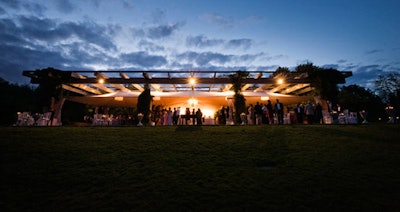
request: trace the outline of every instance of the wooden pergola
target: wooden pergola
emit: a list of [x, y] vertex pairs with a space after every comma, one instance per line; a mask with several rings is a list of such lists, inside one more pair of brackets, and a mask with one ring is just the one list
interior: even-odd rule
[[[70, 97], [67, 100], [75, 101], [87, 104], [99, 106], [125, 106], [136, 107], [137, 96], [143, 91], [145, 85], [149, 85], [155, 102], [167, 106], [183, 106], [187, 103], [189, 99], [196, 99], [200, 105], [207, 105], [216, 108], [226, 104], [227, 100], [233, 96], [233, 85], [229, 76], [238, 73], [235, 71], [201, 71], [147, 70], [123, 70], [91, 71], [87, 70], [63, 71], [50, 68], [39, 70], [29, 70], [23, 71], [23, 75], [31, 78], [31, 83], [36, 84], [51, 82], [61, 84], [63, 89], [78, 94]], [[243, 86], [241, 90], [245, 97], [248, 104], [254, 104], [257, 102], [264, 102], [268, 99], [280, 98], [278, 99], [285, 104], [291, 104], [310, 99], [308, 95], [313, 89], [309, 78], [306, 74], [290, 77], [278, 76], [272, 77], [274, 72], [268, 71], [248, 71], [248, 77], [243, 80]], [[351, 76], [352, 72], [341, 72], [345, 78]]]

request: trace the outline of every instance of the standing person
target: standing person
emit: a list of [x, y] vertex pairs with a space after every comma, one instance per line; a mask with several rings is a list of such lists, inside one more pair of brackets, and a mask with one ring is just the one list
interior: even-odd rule
[[283, 124], [283, 105], [279, 100], [278, 98], [276, 101], [275, 108], [276, 112], [277, 111], [278, 124]]
[[188, 108], [186, 108], [185, 113], [185, 125], [188, 125], [190, 120], [190, 109]]
[[193, 107], [191, 116], [192, 120], [192, 125], [195, 125], [196, 116], [196, 112], [194, 108]]
[[262, 115], [263, 113], [261, 105], [258, 103], [260, 102], [256, 102], [256, 104], [254, 108], [255, 118], [255, 123], [256, 125], [260, 125], [262, 121]]
[[177, 125], [178, 124], [178, 120], [179, 116], [175, 107], [173, 110], [173, 125]]
[[250, 104], [250, 106], [248, 108], [248, 115], [247, 117], [248, 121], [248, 125], [253, 125], [254, 123], [254, 108], [252, 104]]
[[167, 109], [163, 109], [163, 119], [162, 117], [163, 123], [162, 121], [163, 124], [161, 125], [166, 126], [168, 125], [168, 113]]
[[308, 124], [312, 124], [313, 123], [314, 115], [314, 108], [311, 102], [312, 101], [309, 101], [305, 108], [305, 113], [307, 117], [307, 120]]
[[268, 120], [267, 116], [268, 118], [268, 112], [267, 114], [268, 110], [266, 104], [263, 104], [262, 109], [262, 123], [264, 124], [268, 124]]
[[177, 118], [177, 125], [181, 125], [182, 123], [181, 122], [180, 107], [178, 107], [176, 112]]
[[267, 113], [268, 119], [270, 124], [274, 124], [273, 108], [271, 100], [268, 100], [267, 109]]
[[169, 107], [167, 111], [168, 116], [167, 123], [169, 126], [172, 125], [173, 125], [173, 113], [170, 107]]
[[295, 113], [297, 118], [297, 122], [300, 124], [303, 124], [303, 121], [304, 109], [302, 105], [303, 104], [298, 103], [295, 109]]
[[196, 112], [196, 117], [197, 125], [200, 125], [198, 126], [202, 125], [202, 121], [203, 115], [199, 107], [198, 110]]
[[316, 107], [315, 110], [315, 117], [316, 123], [320, 123], [319, 124], [323, 123], [322, 118], [323, 120], [322, 108], [321, 104], [318, 102]]
[[219, 124], [221, 125], [225, 125], [226, 123], [226, 117], [225, 110], [224, 106], [223, 106], [220, 111], [221, 121]]

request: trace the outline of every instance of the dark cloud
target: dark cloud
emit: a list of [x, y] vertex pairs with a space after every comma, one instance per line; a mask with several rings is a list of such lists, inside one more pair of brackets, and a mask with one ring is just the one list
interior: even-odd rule
[[134, 7], [133, 3], [130, 2], [126, 0], [123, 0], [123, 3], [122, 4], [124, 9], [128, 9], [129, 10], [134, 9]]
[[142, 68], [148, 68], [159, 67], [167, 64], [167, 61], [165, 57], [156, 55], [150, 55], [146, 52], [132, 52], [134, 53], [122, 54], [120, 57], [122, 61], [133, 65], [134, 66], [138, 66]]
[[181, 23], [175, 23], [177, 24], [161, 25], [157, 26], [148, 28], [147, 30], [147, 34], [149, 38], [156, 39], [165, 38], [163, 37], [168, 37], [173, 34], [173, 32], [177, 30], [183, 25], [185, 24]]
[[56, 4], [55, 5], [59, 12], [65, 13], [66, 14], [70, 13], [75, 10], [75, 7], [70, 0], [54, 0], [52, 1]]
[[336, 62], [342, 64], [347, 62], [347, 60], [343, 59], [341, 59]]
[[383, 50], [381, 49], [374, 49], [372, 50], [366, 51], [366, 54], [374, 54], [383, 52]]
[[252, 41], [251, 39], [232, 39], [234, 40], [229, 40], [227, 43], [227, 47], [232, 48], [240, 48], [247, 49], [251, 47], [253, 42]]
[[[0, 19], [0, 50], [3, 54], [0, 58], [0, 76], [5, 79], [12, 80], [19, 79], [18, 82], [24, 81], [25, 77], [21, 79], [21, 74], [22, 70], [29, 70], [50, 67], [65, 69], [72, 67], [84, 68], [89, 66], [86, 64], [103, 64], [120, 66], [120, 61], [107, 55], [107, 52], [115, 51], [116, 47], [113, 42], [112, 37], [120, 27], [116, 26], [103, 26], [88, 21], [80, 23], [69, 22], [59, 23], [53, 19], [40, 18], [29, 16], [17, 16], [13, 19]], [[75, 41], [71, 43], [73, 38]]]
[[0, 1], [0, 15], [5, 14], [6, 14], [8, 10], [20, 10], [24, 9], [28, 12], [42, 16], [45, 10], [46, 12], [47, 8], [45, 5], [44, 5], [33, 2], [22, 1], [18, 0], [4, 0]]
[[211, 47], [219, 45], [224, 43], [224, 40], [220, 39], [209, 39], [205, 36], [203, 35], [200, 35], [196, 36], [188, 36], [186, 39], [186, 45], [192, 47], [201, 47], [199, 48], [207, 47]]
[[337, 64], [327, 64], [320, 66], [323, 68], [330, 69], [334, 69], [339, 70], [340, 66]]
[[238, 39], [226, 40], [228, 41], [221, 39], [210, 39], [207, 37], [203, 35], [199, 35], [197, 36], [188, 36], [186, 39], [186, 45], [190, 47], [194, 47], [205, 48], [223, 45], [226, 48], [241, 48], [246, 49], [250, 48], [253, 42], [251, 39]]
[[71, 22], [58, 23], [52, 19], [22, 16], [19, 16], [18, 21], [20, 26], [14, 25], [13, 30], [19, 34], [23, 39], [28, 40], [33, 43], [40, 41], [51, 42], [60, 41], [68, 39], [75, 37], [79, 38], [85, 42], [92, 43], [101, 47], [108, 50], [115, 50], [116, 48], [112, 41], [110, 34], [112, 35], [115, 29], [111, 27], [99, 25], [93, 22], [88, 21], [79, 23]]
[[2, 9], [4, 8], [0, 6], [0, 15], [6, 14], [6, 13], [5, 9]]
[[181, 23], [170, 24], [162, 25], [158, 25], [150, 27], [140, 28], [132, 28], [131, 30], [134, 37], [146, 37], [150, 39], [161, 39], [169, 37], [176, 31], [180, 29], [184, 24], [183, 22]]
[[1, 2], [0, 0], [0, 5], [4, 6], [4, 7], [17, 10], [21, 8], [22, 1], [16, 0], [2, 0]]

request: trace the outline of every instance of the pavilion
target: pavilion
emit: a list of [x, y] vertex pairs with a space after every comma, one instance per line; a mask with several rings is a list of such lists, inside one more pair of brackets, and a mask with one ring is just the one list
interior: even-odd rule
[[[153, 98], [153, 104], [166, 107], [197, 108], [201, 108], [206, 114], [210, 115], [223, 106], [228, 106], [232, 104], [232, 98], [234, 94], [232, 81], [228, 76], [236, 73], [236, 71], [185, 71], [161, 70], [155, 71], [147, 70], [87, 71], [89, 70], [64, 71], [48, 68], [49, 69], [23, 71], [23, 75], [31, 78], [31, 83], [37, 84], [50, 82], [61, 84], [63, 89], [71, 92], [74, 94], [66, 97], [66, 101], [72, 101], [94, 106], [117, 107], [136, 107], [138, 97], [146, 85], [150, 87]], [[241, 92], [245, 97], [247, 105], [252, 104], [256, 104], [256, 102], [265, 103], [268, 99], [274, 103], [277, 99], [285, 105], [289, 105], [314, 99], [309, 94], [313, 89], [310, 84], [311, 80], [304, 75], [289, 78], [277, 77], [272, 77], [272, 71], [246, 71], [249, 73], [247, 78], [243, 79], [243, 85]], [[351, 76], [352, 72], [341, 72], [345, 78]]]

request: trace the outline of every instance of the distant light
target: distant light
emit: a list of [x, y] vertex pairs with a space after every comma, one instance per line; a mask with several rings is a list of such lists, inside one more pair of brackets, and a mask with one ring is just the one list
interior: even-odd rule
[[98, 83], [103, 84], [104, 84], [105, 80], [104, 82], [104, 79], [100, 78], [98, 81]]
[[269, 100], [269, 96], [261, 96], [261, 101], [265, 101]]
[[196, 107], [198, 104], [198, 100], [197, 100], [193, 98], [192, 98], [188, 100], [188, 103], [190, 107]]
[[189, 80], [189, 84], [194, 85], [196, 84], [196, 82], [195, 78], [190, 78]]
[[122, 97], [117, 97], [119, 96], [113, 98], [115, 99], [113, 100], [118, 101], [123, 101], [124, 98]]
[[277, 81], [278, 84], [283, 84], [284, 80], [281, 78], [280, 77]]
[[154, 96], [153, 99], [155, 101], [159, 101], [161, 98], [158, 96]]

